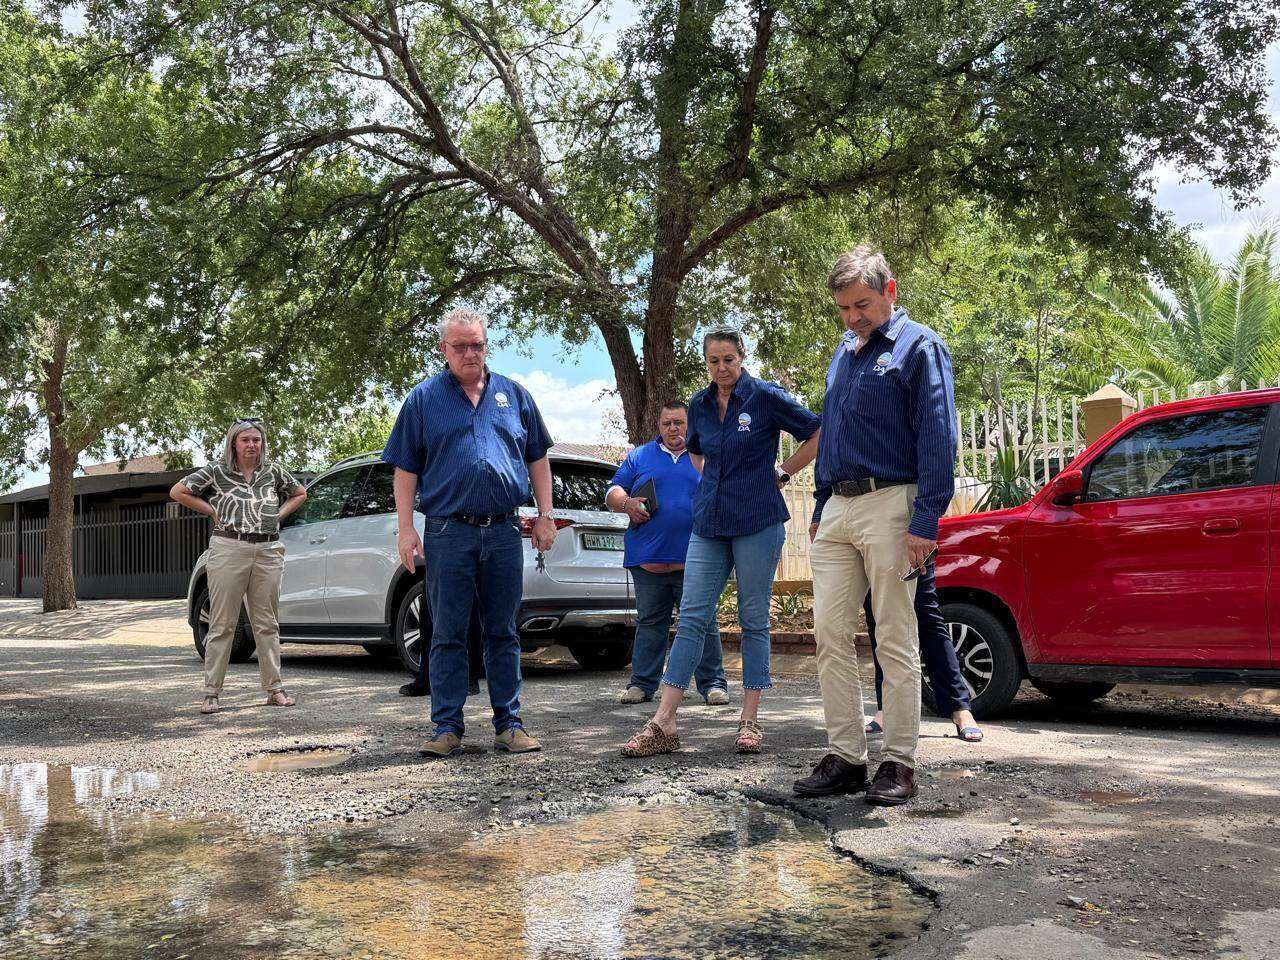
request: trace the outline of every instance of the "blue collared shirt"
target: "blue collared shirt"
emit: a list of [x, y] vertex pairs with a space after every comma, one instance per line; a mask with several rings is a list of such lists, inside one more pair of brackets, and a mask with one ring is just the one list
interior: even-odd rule
[[639, 486], [649, 480], [653, 481], [659, 507], [648, 521], [627, 530], [624, 536], [624, 566], [631, 567], [647, 563], [684, 563], [693, 522], [692, 503], [701, 477], [692, 463], [687, 448], [674, 455], [658, 438], [630, 451], [612, 478], [611, 485], [617, 485], [630, 495]]
[[720, 420], [714, 383], [690, 398], [687, 449], [705, 457], [702, 480], [693, 502], [693, 531], [703, 538], [747, 536], [789, 518], [774, 472], [782, 429], [804, 442], [818, 430], [820, 419], [777, 383], [756, 379], [743, 370], [730, 396], [725, 419]]
[[855, 351], [856, 338], [847, 332], [829, 366], [821, 436], [816, 464], [816, 506], [813, 518], [816, 523], [835, 482], [873, 477], [917, 483], [918, 491], [908, 532], [925, 539], [936, 540], [939, 520], [953, 496], [957, 433], [951, 360], [946, 347], [934, 331], [909, 319], [905, 310], [898, 307], [885, 325], [875, 330], [861, 350]]
[[530, 486], [527, 464], [544, 458], [553, 443], [530, 393], [516, 382], [486, 370], [486, 384], [479, 403], [473, 406], [454, 375], [447, 369], [417, 385], [406, 398], [382, 455], [383, 460], [418, 476], [419, 510], [430, 517], [447, 517], [453, 514], [497, 515], [511, 512], [528, 501]]

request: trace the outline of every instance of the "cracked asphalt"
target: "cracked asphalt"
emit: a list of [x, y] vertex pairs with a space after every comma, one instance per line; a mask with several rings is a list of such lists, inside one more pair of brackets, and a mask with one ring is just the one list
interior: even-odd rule
[[[1280, 697], [1259, 691], [1125, 689], [1091, 709], [1070, 713], [1030, 691], [1003, 718], [986, 724], [983, 744], [963, 744], [950, 724], [929, 717], [922, 723], [918, 800], [894, 811], [869, 808], [856, 798], [801, 802], [791, 797], [788, 784], [824, 754], [821, 706], [814, 677], [777, 677], [761, 708], [767, 752], [755, 758], [732, 754], [736, 706], [713, 708], [691, 700], [681, 714], [682, 751], [646, 761], [623, 761], [617, 749], [647, 718], [652, 705], [623, 706], [615, 702], [626, 675], [584, 672], [557, 651], [525, 662], [524, 721], [546, 751], [518, 757], [494, 753], [484, 697], [468, 702], [467, 754], [449, 761], [427, 761], [416, 750], [429, 731], [427, 700], [398, 697], [403, 671], [354, 647], [285, 647], [283, 675], [299, 706], [285, 710], [263, 706], [254, 664], [231, 666], [223, 714], [200, 717], [200, 669], [178, 601], [88, 602], [78, 611], [42, 616], [33, 601], [0, 600], [0, 764], [41, 761], [158, 772], [162, 787], [105, 801], [120, 813], [163, 812], [180, 818], [225, 817], [267, 834], [380, 830], [397, 838], [427, 837], [442, 830], [507, 831], [627, 804], [747, 797], [822, 823], [832, 845], [874, 871], [898, 874], [937, 902], [925, 932], [892, 955], [902, 958], [1129, 960], [1186, 956], [1280, 960]], [[351, 758], [337, 766], [266, 774], [250, 772], [249, 759], [268, 750], [348, 750]]]

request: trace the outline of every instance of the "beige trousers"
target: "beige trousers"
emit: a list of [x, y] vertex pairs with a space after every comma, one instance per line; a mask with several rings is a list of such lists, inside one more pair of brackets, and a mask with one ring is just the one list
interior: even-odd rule
[[207, 571], [210, 600], [210, 621], [205, 653], [205, 696], [218, 696], [223, 686], [242, 603], [246, 606], [255, 642], [262, 688], [268, 693], [283, 689], [280, 673], [280, 647], [278, 617], [278, 604], [284, 561], [284, 545], [278, 541], [253, 543], [211, 536]]
[[883, 673], [884, 737], [883, 758], [914, 767], [920, 715], [920, 674], [917, 623], [914, 611], [915, 581], [903, 582], [901, 578], [908, 568], [905, 539], [917, 488], [912, 484], [885, 488], [859, 497], [831, 497], [825, 505], [811, 553], [817, 667], [831, 752], [851, 763], [866, 764], [868, 755], [861, 684], [855, 646], [855, 620], [869, 588], [876, 622], [877, 654]]

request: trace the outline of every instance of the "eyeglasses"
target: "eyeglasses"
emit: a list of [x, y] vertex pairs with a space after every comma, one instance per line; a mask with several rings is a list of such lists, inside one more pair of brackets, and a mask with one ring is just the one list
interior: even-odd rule
[[903, 582], [907, 582], [917, 579], [936, 558], [938, 551], [936, 546], [924, 559], [920, 565], [912, 568], [904, 575], [900, 578]]
[[233, 426], [237, 426], [241, 424], [247, 424], [257, 426], [261, 426], [264, 421], [260, 418], [252, 417], [239, 417], [234, 421]]
[[487, 342], [477, 342], [455, 343], [445, 341], [451, 348], [457, 352], [465, 355], [470, 353], [483, 354], [487, 348]]

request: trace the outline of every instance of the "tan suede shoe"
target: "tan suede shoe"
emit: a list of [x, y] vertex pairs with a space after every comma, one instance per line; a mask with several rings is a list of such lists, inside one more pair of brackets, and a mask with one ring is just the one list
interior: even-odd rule
[[494, 750], [513, 753], [524, 753], [540, 751], [542, 747], [538, 741], [530, 736], [519, 726], [513, 726], [497, 735], [494, 742]]
[[458, 735], [450, 731], [446, 731], [438, 734], [425, 744], [421, 752], [425, 755], [432, 758], [442, 758], [462, 754], [463, 750], [461, 739]]

